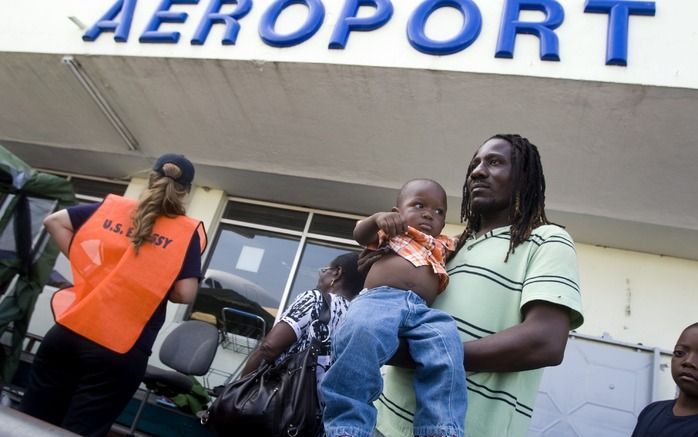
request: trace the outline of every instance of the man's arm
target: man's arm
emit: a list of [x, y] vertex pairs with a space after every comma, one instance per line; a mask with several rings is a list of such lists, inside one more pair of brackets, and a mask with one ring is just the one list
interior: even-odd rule
[[[464, 343], [464, 368], [468, 371], [499, 372], [514, 372], [558, 365], [562, 361], [568, 336], [570, 323], [569, 310], [564, 307], [543, 301], [534, 301], [525, 307], [525, 318], [523, 323], [480, 339]], [[397, 351], [386, 364], [401, 367], [412, 368], [416, 366], [409, 353], [406, 339], [400, 338], [400, 343]]]
[[491, 335], [472, 341], [464, 343], [464, 366], [467, 371], [510, 372], [528, 370], [557, 365], [562, 361], [570, 327], [570, 314], [568, 308], [544, 301], [532, 301], [524, 307], [524, 319], [522, 323]]

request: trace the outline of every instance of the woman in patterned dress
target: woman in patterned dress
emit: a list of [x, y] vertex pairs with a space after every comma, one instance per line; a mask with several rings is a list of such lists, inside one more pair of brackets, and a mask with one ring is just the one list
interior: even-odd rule
[[327, 266], [319, 269], [319, 277], [315, 288], [300, 294], [262, 341], [260, 346], [251, 354], [240, 376], [244, 376], [255, 370], [264, 361], [280, 362], [288, 355], [303, 350], [309, 346], [314, 338], [328, 338], [323, 325], [313, 322], [319, 318], [324, 302], [323, 293], [330, 293], [331, 297], [330, 321], [327, 325], [330, 341], [324, 343], [318, 357], [317, 380], [319, 384], [330, 365], [331, 339], [338, 325], [345, 315], [350, 301], [362, 290], [365, 277], [357, 268], [358, 254], [353, 252], [338, 256]]

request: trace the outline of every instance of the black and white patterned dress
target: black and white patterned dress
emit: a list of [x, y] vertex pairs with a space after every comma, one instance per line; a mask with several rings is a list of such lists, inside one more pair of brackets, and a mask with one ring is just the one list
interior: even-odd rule
[[[304, 350], [309, 346], [314, 338], [322, 339], [327, 338], [327, 333], [321, 328], [322, 324], [317, 322], [323, 305], [323, 298], [320, 290], [309, 290], [299, 295], [293, 303], [284, 313], [281, 320], [290, 325], [296, 334], [297, 340], [294, 344], [277, 358], [277, 363], [282, 360], [288, 355]], [[331, 303], [330, 319], [328, 323], [329, 333], [329, 338], [331, 338], [340, 322], [346, 314], [350, 301], [342, 296], [331, 294]], [[317, 380], [319, 384], [330, 365], [331, 342], [327, 341], [323, 346], [318, 357]]]

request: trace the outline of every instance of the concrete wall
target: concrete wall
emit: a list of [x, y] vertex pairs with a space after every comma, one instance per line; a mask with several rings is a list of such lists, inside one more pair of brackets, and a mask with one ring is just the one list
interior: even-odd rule
[[586, 320], [579, 332], [596, 336], [606, 333], [616, 340], [672, 349], [680, 333], [687, 325], [698, 321], [698, 262], [676, 258], [584, 245], [577, 245]]

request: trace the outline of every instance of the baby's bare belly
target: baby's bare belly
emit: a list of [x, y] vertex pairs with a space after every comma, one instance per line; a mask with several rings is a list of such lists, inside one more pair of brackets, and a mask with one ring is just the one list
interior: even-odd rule
[[381, 286], [390, 286], [396, 288], [413, 291], [425, 300], [430, 307], [437, 294], [439, 283], [439, 279], [430, 265], [416, 267], [408, 261], [401, 257], [393, 253], [389, 253], [373, 264], [366, 278], [365, 285], [366, 288], [373, 288]]

